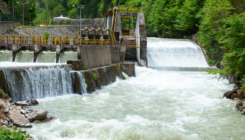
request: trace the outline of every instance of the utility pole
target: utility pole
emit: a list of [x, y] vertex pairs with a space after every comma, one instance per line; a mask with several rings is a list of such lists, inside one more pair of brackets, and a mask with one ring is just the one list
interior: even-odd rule
[[78, 5], [80, 6], [74, 5], [72, 6], [75, 8], [80, 8], [80, 46], [81, 44], [81, 16], [82, 18], [81, 13], [81, 9], [84, 8], [84, 5]]
[[16, 2], [23, 5], [23, 27], [24, 25], [24, 6], [25, 4], [29, 4], [29, 2], [25, 3]]

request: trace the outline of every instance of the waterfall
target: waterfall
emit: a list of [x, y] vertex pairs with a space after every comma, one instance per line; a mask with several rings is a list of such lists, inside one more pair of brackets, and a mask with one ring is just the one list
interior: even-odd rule
[[20, 63], [29, 62], [33, 62], [34, 60], [34, 51], [28, 51], [30, 50], [26, 51], [20, 51], [18, 52], [16, 57], [15, 62], [22, 62]]
[[63, 51], [60, 55], [59, 63], [67, 63], [67, 60], [77, 60], [77, 52], [75, 51]]
[[84, 73], [80, 72], [77, 72], [77, 73], [79, 76], [80, 85], [81, 93], [87, 93], [87, 85], [85, 80]]
[[38, 55], [37, 59], [37, 63], [56, 63], [56, 52], [54, 51], [41, 51]]
[[153, 38], [148, 38], [148, 65], [151, 67], [188, 67], [186, 68], [195, 67], [210, 67], [207, 63], [203, 53], [200, 47], [190, 40], [186, 39], [178, 39], [180, 40]]
[[24, 100], [40, 98], [57, 96], [60, 95], [71, 94], [73, 90], [72, 87], [72, 78], [70, 73], [68, 72], [73, 69], [72, 68], [65, 66], [55, 66], [51, 67], [43, 68], [34, 69], [36, 68], [31, 68], [19, 70], [3, 70], [5, 78], [7, 84], [7, 88], [8, 94], [10, 94], [13, 100], [16, 101], [24, 101]]
[[12, 51], [6, 50], [0, 50], [0, 62], [12, 62]]

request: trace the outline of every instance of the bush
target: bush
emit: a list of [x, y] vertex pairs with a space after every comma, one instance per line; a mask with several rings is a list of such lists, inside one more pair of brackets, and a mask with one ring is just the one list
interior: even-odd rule
[[83, 66], [83, 70], [87, 70], [89, 68], [87, 66]]
[[24, 140], [28, 138], [29, 136], [29, 134], [24, 133], [26, 132], [22, 133], [21, 130], [22, 129], [17, 129], [16, 125], [13, 129], [13, 132], [10, 131], [10, 128], [8, 128], [5, 130], [0, 128], [0, 140]]

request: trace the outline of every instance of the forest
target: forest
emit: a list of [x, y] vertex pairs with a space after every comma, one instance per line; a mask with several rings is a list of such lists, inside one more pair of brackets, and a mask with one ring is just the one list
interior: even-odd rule
[[[89, 18], [104, 17], [109, 8], [118, 7], [137, 7], [141, 9], [142, 5], [145, 16], [147, 32], [148, 36], [162, 37], [167, 38], [179, 38], [188, 37], [194, 34], [197, 34], [202, 47], [206, 49], [209, 59], [208, 61], [210, 65], [215, 65], [223, 70], [215, 71], [220, 73], [224, 76], [230, 73], [234, 74], [236, 78], [237, 84], [245, 83], [245, 4], [245, 0], [142, 0], [66, 0], [20, 0], [18, 1], [24, 3], [28, 1], [31, 3], [26, 5], [25, 12], [25, 20], [30, 21], [40, 21], [49, 20], [53, 17], [61, 15], [72, 18], [77, 18], [79, 15], [79, 9], [73, 7], [73, 5], [84, 5], [85, 7], [82, 11], [82, 18]], [[5, 5], [16, 15], [22, 18], [22, 5], [15, 3], [19, 0], [3, 0]]]

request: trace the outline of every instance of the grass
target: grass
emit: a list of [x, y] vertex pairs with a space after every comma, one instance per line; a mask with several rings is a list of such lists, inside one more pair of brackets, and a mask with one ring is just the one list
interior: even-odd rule
[[22, 129], [17, 129], [16, 125], [13, 129], [13, 132], [10, 131], [10, 128], [5, 129], [7, 130], [3, 129], [0, 128], [0, 139], [3, 140], [24, 140], [28, 138], [29, 136], [30, 135], [25, 133], [27, 132], [22, 133], [21, 130]]

